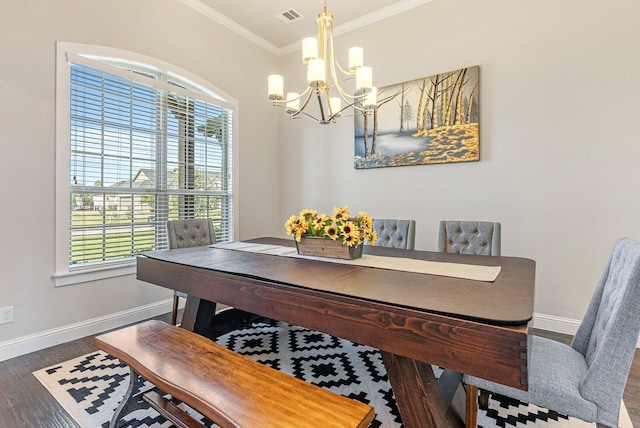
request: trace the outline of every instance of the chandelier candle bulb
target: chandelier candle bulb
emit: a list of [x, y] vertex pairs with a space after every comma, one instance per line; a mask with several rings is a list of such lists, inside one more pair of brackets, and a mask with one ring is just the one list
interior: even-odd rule
[[341, 99], [337, 97], [331, 97], [329, 103], [330, 101], [330, 111], [332, 115], [336, 115], [340, 111], [341, 107]]
[[349, 68], [350, 72], [355, 72], [358, 68], [363, 66], [363, 49], [360, 47], [352, 47], [349, 51]]
[[356, 71], [356, 90], [368, 89], [372, 87], [372, 68], [367, 66], [361, 66]]
[[312, 59], [316, 59], [318, 56], [318, 44], [315, 38], [310, 37], [302, 39], [302, 51], [303, 63], [306, 64]]
[[274, 75], [268, 75], [268, 87], [269, 99], [276, 100], [281, 100], [283, 97], [283, 77], [280, 75]]
[[324, 60], [320, 59], [311, 59], [308, 64], [307, 79], [310, 86], [317, 88], [322, 85], [326, 82], [325, 69], [325, 64]]
[[365, 93], [363, 103], [364, 107], [372, 107], [376, 105], [377, 103], [377, 88], [373, 87], [372, 87], [370, 92]]

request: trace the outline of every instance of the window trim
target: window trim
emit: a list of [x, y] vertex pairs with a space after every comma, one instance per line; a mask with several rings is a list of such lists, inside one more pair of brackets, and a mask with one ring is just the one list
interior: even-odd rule
[[[237, 162], [239, 110], [237, 101], [218, 87], [190, 72], [172, 64], [141, 54], [119, 49], [95, 45], [61, 42], [56, 43], [56, 95], [55, 106], [56, 110], [55, 153], [55, 197], [54, 271], [52, 278], [55, 287], [116, 277], [135, 274], [135, 260], [105, 263], [103, 266], [95, 265], [70, 269], [68, 261], [69, 241], [69, 168], [70, 146], [69, 142], [70, 130], [70, 81], [71, 77], [69, 59], [92, 63], [99, 57], [113, 61], [121, 60], [131, 63], [137, 63], [170, 74], [178, 75], [203, 91], [204, 95], [213, 98], [217, 104], [234, 109], [234, 119], [232, 123], [233, 143], [232, 161], [233, 165], [232, 187], [234, 220], [232, 224], [234, 237], [238, 234], [238, 198], [237, 185], [238, 166]], [[175, 91], [175, 87], [170, 88]]]

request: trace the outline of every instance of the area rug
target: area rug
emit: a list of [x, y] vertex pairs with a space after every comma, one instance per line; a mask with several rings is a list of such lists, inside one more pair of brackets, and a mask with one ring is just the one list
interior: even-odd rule
[[[237, 330], [220, 337], [217, 342], [234, 351], [279, 370], [342, 395], [370, 404], [375, 409], [376, 418], [370, 427], [399, 428], [402, 424], [380, 354], [377, 350], [324, 334], [283, 323], [275, 324], [257, 324], [249, 328]], [[82, 428], [108, 427], [111, 416], [124, 394], [128, 385], [129, 370], [117, 360], [101, 351], [97, 351], [33, 373], [38, 379]], [[522, 403], [503, 397], [493, 396], [488, 410], [478, 412], [478, 426], [483, 428], [512, 427], [548, 427], [579, 428], [596, 426], [573, 418], [568, 418], [555, 412]], [[126, 419], [130, 427], [164, 428], [172, 425], [151, 408], [131, 413]], [[217, 427], [183, 404], [178, 405], [208, 427]], [[623, 405], [620, 422], [622, 427], [633, 428]], [[150, 384], [142, 387], [150, 389]]]

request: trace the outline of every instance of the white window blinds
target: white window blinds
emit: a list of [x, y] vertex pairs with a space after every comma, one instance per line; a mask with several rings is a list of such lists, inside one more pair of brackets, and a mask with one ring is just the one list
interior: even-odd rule
[[107, 66], [94, 67], [91, 61], [75, 61], [71, 59], [70, 122], [69, 267], [130, 259], [139, 253], [167, 248], [166, 221], [170, 219], [207, 217], [212, 219], [216, 230], [216, 239], [221, 242], [233, 240], [232, 132], [233, 110], [212, 98], [188, 89], [188, 83], [147, 71], [111, 69]]

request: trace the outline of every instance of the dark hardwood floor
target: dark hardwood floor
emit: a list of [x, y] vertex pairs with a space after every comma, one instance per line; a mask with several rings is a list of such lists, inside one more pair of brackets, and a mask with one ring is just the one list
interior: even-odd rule
[[[78, 426], [68, 414], [58, 405], [56, 401], [46, 390], [32, 374], [33, 371], [46, 367], [95, 351], [91, 343], [93, 337], [86, 337], [2, 362], [0, 362], [0, 428], [72, 428]], [[634, 426], [640, 427], [640, 350], [636, 350], [635, 356], [631, 369], [624, 396], [624, 401]], [[535, 330], [537, 334], [567, 343], [571, 340], [570, 336], [545, 331]], [[169, 322], [170, 313], [157, 318]]]
[[[89, 336], [1, 362], [0, 363], [0, 428], [77, 428], [78, 424], [73, 420], [32, 374], [32, 372], [83, 355], [96, 351], [92, 344], [93, 336]], [[170, 313], [169, 313], [156, 318], [170, 323]]]

